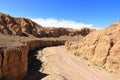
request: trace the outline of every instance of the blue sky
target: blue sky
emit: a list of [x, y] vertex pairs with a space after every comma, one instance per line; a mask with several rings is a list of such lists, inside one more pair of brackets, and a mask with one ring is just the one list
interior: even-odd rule
[[56, 25], [54, 22], [59, 22], [59, 25], [63, 20], [66, 23], [72, 23], [76, 24], [89, 25], [93, 28], [103, 28], [108, 26], [120, 20], [120, 0], [1, 0], [0, 3], [0, 12], [7, 13], [5, 14], [10, 14], [11, 16], [20, 17], [27, 17], [33, 19], [35, 22], [37, 19], [37, 22], [46, 22], [50, 20], [55, 20], [52, 22]]

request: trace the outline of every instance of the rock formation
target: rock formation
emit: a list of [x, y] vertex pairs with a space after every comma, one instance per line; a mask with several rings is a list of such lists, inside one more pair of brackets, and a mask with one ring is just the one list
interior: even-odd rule
[[26, 42], [26, 45], [16, 48], [12, 49], [1, 49], [0, 52], [0, 80], [2, 79], [3, 80], [23, 80], [25, 78], [28, 68], [28, 53], [29, 51], [34, 49], [38, 47], [44, 47], [49, 46], [62, 45], [66, 42], [65, 41], [51, 40], [36, 40], [32, 41]]
[[[85, 28], [84, 28], [80, 30], [69, 29], [61, 28], [44, 28], [41, 26], [32, 21], [32, 20], [24, 18], [15, 18], [5, 14], [1, 13], [0, 14], [0, 80], [23, 80], [25, 78], [28, 68], [28, 53], [29, 51], [34, 49], [38, 47], [45, 47], [58, 45], [62, 45], [64, 44], [66, 40], [62, 40], [58, 39], [58, 40], [47, 38], [41, 39], [41, 37], [52, 37], [69, 36], [74, 36], [76, 35], [85, 36], [91, 32], [93, 31], [93, 29]], [[18, 36], [28, 36], [28, 37], [20, 37]], [[29, 39], [29, 35], [33, 35], [30, 37]], [[37, 38], [35, 37], [39, 37], [39, 39]], [[8, 35], [10, 36], [5, 36]]]
[[28, 34], [30, 34], [37, 37], [57, 37], [66, 35], [69, 36], [81, 35], [84, 36], [91, 32], [92, 31], [94, 30], [92, 29], [86, 28], [80, 29], [82, 30], [78, 30], [63, 28], [44, 28], [40, 25], [39, 25], [31, 20], [30, 19], [22, 18], [15, 18], [5, 14], [1, 13], [0, 14], [0, 33], [10, 35], [26, 36], [28, 36]]
[[106, 69], [111, 72], [115, 72], [120, 73], [120, 44], [119, 46], [120, 42], [120, 34], [119, 36], [120, 32], [120, 22], [115, 23], [117, 24], [112, 25], [109, 27], [101, 30], [95, 31], [91, 33], [86, 36], [81, 40], [76, 42], [70, 42], [70, 41], [65, 44], [67, 49], [73, 54], [81, 58], [89, 61], [98, 66], [100, 66]]

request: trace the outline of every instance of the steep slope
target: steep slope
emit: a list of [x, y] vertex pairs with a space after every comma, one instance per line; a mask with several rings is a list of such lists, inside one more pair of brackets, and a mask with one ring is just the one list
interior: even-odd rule
[[[29, 64], [28, 61], [28, 54], [30, 51], [35, 49], [36, 48], [44, 47], [53, 46], [60, 45], [64, 45], [65, 41], [64, 40], [50, 39], [51, 38], [47, 39], [41, 39], [35, 38], [33, 39], [25, 37], [13, 36], [5, 36], [4, 34], [4, 39], [2, 36], [2, 39], [0, 34], [0, 42], [1, 40], [0, 45], [0, 80], [24, 80], [24, 79], [27, 74], [29, 65], [27, 64]], [[8, 41], [3, 43], [5, 44], [2, 43], [3, 39], [4, 41]]]
[[30, 19], [22, 18], [15, 18], [5, 14], [1, 13], [0, 14], [0, 33], [8, 35], [13, 35], [24, 36], [28, 36], [30, 34], [37, 37], [57, 37], [66, 35], [69, 36], [81, 35], [84, 36], [91, 32], [92, 31], [94, 30], [92, 29], [86, 28], [80, 29], [82, 30], [78, 30], [63, 28], [45, 28], [40, 25], [39, 25], [31, 20]]
[[80, 41], [74, 42], [66, 42], [66, 48], [73, 54], [81, 58], [89, 61], [98, 66], [100, 66], [106, 69], [111, 72], [115, 72], [120, 73], [120, 44], [119, 46], [120, 42], [120, 34], [119, 36], [120, 32], [120, 22], [115, 23], [117, 24], [112, 25], [109, 27], [105, 29], [97, 31], [95, 31], [91, 33], [85, 37]]
[[5, 14], [1, 13], [0, 14], [0, 32], [4, 34], [13, 35], [20, 35], [21, 36], [25, 34], [23, 33], [33, 34], [34, 36], [38, 36], [39, 33], [38, 32], [43, 29], [41, 26], [28, 19], [22, 18], [15, 18]]

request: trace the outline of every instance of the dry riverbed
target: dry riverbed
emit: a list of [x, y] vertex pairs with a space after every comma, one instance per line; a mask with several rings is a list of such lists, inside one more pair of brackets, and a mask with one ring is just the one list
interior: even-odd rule
[[103, 69], [96, 66], [93, 66], [85, 61], [81, 60], [74, 56], [70, 54], [66, 51], [64, 46], [56, 46], [54, 47], [49, 47], [42, 49], [44, 50], [39, 50], [37, 55], [37, 59], [42, 61], [43, 62], [42, 67], [39, 71], [43, 73], [48, 74], [46, 77], [42, 78], [42, 80], [120, 80], [120, 76], [118, 75], [116, 75], [112, 73], [110, 73]]

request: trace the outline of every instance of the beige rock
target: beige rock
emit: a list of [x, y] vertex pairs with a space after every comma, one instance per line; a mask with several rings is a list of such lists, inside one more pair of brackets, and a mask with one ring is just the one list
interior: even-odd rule
[[28, 69], [28, 53], [30, 50], [34, 50], [36, 48], [40, 47], [44, 47], [56, 45], [62, 45], [66, 42], [65, 41], [49, 40], [35, 40], [27, 42], [25, 46], [17, 47], [19, 48], [10, 49], [6, 49], [2, 52], [0, 52], [0, 79], [11, 80], [23, 80], [25, 77], [27, 73]]
[[91, 33], [86, 36], [81, 40], [76, 42], [66, 42], [66, 44], [65, 44], [67, 49], [73, 54], [80, 57], [80, 58], [85, 59], [89, 61], [98, 66], [104, 67], [105, 68], [109, 71], [120, 73], [120, 45], [119, 47], [120, 40], [119, 42], [120, 38], [120, 22], [115, 23], [117, 24], [112, 25], [109, 27], [101, 30], [95, 31]]
[[63, 36], [67, 35], [68, 37], [68, 35], [71, 36], [79, 35], [84, 36], [88, 34], [93, 31], [95, 30], [87, 28], [80, 29], [82, 30], [77, 30], [65, 28], [53, 28], [55, 27], [49, 28], [45, 28], [40, 25], [39, 25], [31, 20], [30, 19], [22, 18], [15, 18], [5, 14], [1, 13], [0, 14], [0, 33], [2, 33], [8, 35], [13, 35], [24, 36], [28, 36], [28, 34], [30, 34], [37, 37], [56, 37]]
[[2, 54], [1, 56], [2, 52], [0, 52], [0, 79], [1, 79], [3, 75], [2, 74]]
[[105, 65], [107, 69], [111, 72], [111, 71], [114, 72], [120, 73], [120, 46], [118, 42], [117, 44], [116, 44], [112, 47], [110, 51], [110, 55], [108, 56], [107, 61]]

